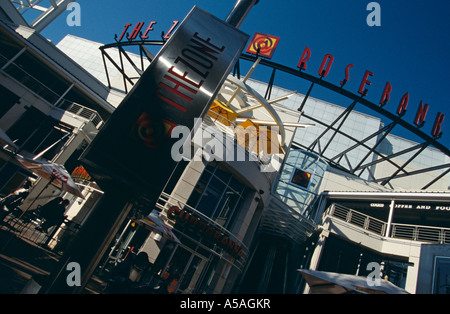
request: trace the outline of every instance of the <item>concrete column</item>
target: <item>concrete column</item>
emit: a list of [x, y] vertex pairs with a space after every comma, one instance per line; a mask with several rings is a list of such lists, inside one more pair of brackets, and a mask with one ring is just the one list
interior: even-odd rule
[[390, 235], [392, 224], [393, 217], [395, 205], [395, 200], [392, 199], [391, 202], [390, 207], [389, 214], [386, 231], [385, 235], [386, 237], [390, 237]]
[[[309, 270], [317, 270], [326, 241], [330, 233], [329, 230], [322, 230], [321, 234], [319, 235], [317, 243], [311, 258]], [[309, 286], [306, 284], [304, 291], [304, 294], [309, 294], [310, 290]]]

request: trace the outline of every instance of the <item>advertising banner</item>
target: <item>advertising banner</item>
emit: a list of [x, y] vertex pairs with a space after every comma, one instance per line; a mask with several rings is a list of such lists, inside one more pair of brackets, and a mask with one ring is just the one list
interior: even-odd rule
[[160, 193], [175, 167], [177, 163], [171, 159], [171, 147], [179, 138], [171, 139], [171, 131], [178, 125], [187, 127], [193, 131], [195, 118], [203, 117], [212, 103], [224, 81], [237, 61], [249, 37], [237, 29], [198, 8], [194, 7], [170, 38], [133, 88], [113, 114], [80, 159], [89, 173], [100, 186], [121, 186], [125, 185], [145, 194], [153, 192]]

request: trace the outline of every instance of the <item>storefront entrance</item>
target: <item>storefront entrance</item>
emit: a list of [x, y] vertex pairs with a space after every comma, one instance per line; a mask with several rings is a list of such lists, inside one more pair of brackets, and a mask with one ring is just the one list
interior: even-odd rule
[[197, 293], [201, 290], [199, 284], [204, 277], [206, 270], [206, 265], [209, 263], [207, 258], [181, 245], [177, 245], [167, 264], [167, 267], [160, 277], [167, 283], [168, 293]]

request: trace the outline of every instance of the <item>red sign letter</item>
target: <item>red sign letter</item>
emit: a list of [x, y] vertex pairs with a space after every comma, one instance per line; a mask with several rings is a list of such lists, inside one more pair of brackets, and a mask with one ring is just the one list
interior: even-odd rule
[[365, 85], [371, 85], [371, 82], [367, 80], [369, 76], [373, 76], [373, 73], [367, 70], [366, 71], [364, 77], [362, 81], [358, 92], [363, 96], [366, 96], [367, 94], [367, 90], [365, 89]]
[[306, 47], [304, 51], [298, 64], [298, 68], [300, 68], [300, 70], [306, 70], [306, 67], [307, 69], [306, 61], [308, 61], [311, 55], [311, 51], [310, 51], [309, 47], [306, 46]]
[[172, 26], [165, 36], [164, 35], [164, 39], [169, 39], [173, 30], [174, 30], [177, 25], [178, 25], [179, 21], [173, 21], [173, 25]]
[[128, 39], [130, 40], [134, 40], [137, 36], [142, 28], [144, 24], [144, 22], [139, 22], [135, 27], [130, 36]]
[[380, 101], [380, 105], [382, 108], [385, 104], [386, 105], [390, 98], [390, 94], [392, 90], [392, 87], [390, 83], [388, 82], [387, 82]]
[[425, 120], [429, 107], [429, 106], [427, 103], [424, 108], [423, 103], [423, 101], [421, 101], [415, 118], [414, 123], [418, 128], [422, 127], [425, 122]]
[[[331, 67], [334, 60], [334, 57], [331, 55], [329, 54], [325, 55], [325, 56], [319, 69], [319, 76], [324, 77], [326, 77], [329, 73]], [[324, 71], [325, 64], [327, 65], [325, 70]]]
[[350, 67], [352, 67], [355, 65], [351, 64], [350, 64], [346, 67], [345, 72], [345, 78], [344, 80], [340, 82], [342, 88], [349, 80], [349, 71]]
[[401, 116], [403, 116], [405, 113], [408, 105], [409, 99], [409, 93], [406, 93], [401, 99], [397, 110], [397, 114]]
[[167, 215], [169, 219], [175, 220], [177, 216], [177, 215], [180, 211], [180, 208], [176, 207], [177, 206], [172, 206], [168, 211]]
[[442, 136], [441, 127], [445, 117], [440, 111], [437, 115], [433, 128], [432, 133], [433, 137], [438, 138], [439, 138]]
[[148, 33], [149, 31], [153, 31], [153, 25], [158, 23], [155, 21], [151, 21], [149, 25], [141, 38], [144, 39], [148, 39], [149, 37], [148, 38]]
[[132, 24], [128, 23], [129, 24], [126, 24], [123, 32], [119, 39], [119, 43], [123, 38], [123, 37], [128, 29]]

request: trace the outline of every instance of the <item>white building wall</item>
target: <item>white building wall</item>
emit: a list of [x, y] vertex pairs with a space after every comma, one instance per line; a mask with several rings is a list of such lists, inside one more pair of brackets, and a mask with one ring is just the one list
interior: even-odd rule
[[[435, 148], [430, 147], [421, 152], [419, 156], [403, 169], [409, 173], [423, 169], [450, 163], [450, 158]], [[441, 169], [415, 175], [411, 177], [402, 177], [394, 179], [386, 187], [395, 189], [420, 190], [427, 184], [444, 172], [446, 169]], [[390, 135], [380, 144], [379, 151], [385, 155], [400, 152], [419, 144], [393, 135]], [[394, 165], [386, 162], [381, 162], [376, 168], [375, 177], [380, 178], [390, 177], [397, 169]], [[450, 184], [450, 176], [446, 175], [437, 182], [430, 186], [429, 190], [436, 190], [440, 191], [448, 189]], [[406, 163], [420, 149], [415, 150], [392, 159], [393, 162], [400, 166]], [[398, 175], [401, 175], [405, 172], [401, 171]]]
[[346, 172], [328, 167], [328, 171], [326, 172], [322, 183], [320, 192], [329, 191], [338, 191], [342, 192], [355, 191], [386, 191], [390, 190], [379, 185], [360, 178], [356, 176], [346, 173]]
[[[106, 87], [108, 86], [108, 77], [105, 68], [105, 64], [110, 78], [111, 88], [106, 98], [111, 105], [116, 108], [120, 104], [126, 93], [123, 76], [118, 69], [114, 66], [112, 62], [105, 57], [105, 62], [103, 60], [100, 48], [103, 44], [81, 38], [71, 35], [66, 35], [56, 46], [71, 58], [85, 70], [93, 76]], [[140, 75], [126, 59], [125, 57], [121, 57], [125, 71], [132, 81], [136, 84]], [[119, 50], [115, 48], [110, 48], [105, 50], [118, 66], [122, 64], [120, 58]], [[139, 56], [134, 54], [128, 53], [129, 56], [137, 67], [141, 68], [141, 60]], [[148, 60], [144, 58], [144, 69], [150, 64]], [[127, 81], [127, 90], [130, 91], [133, 86]]]

